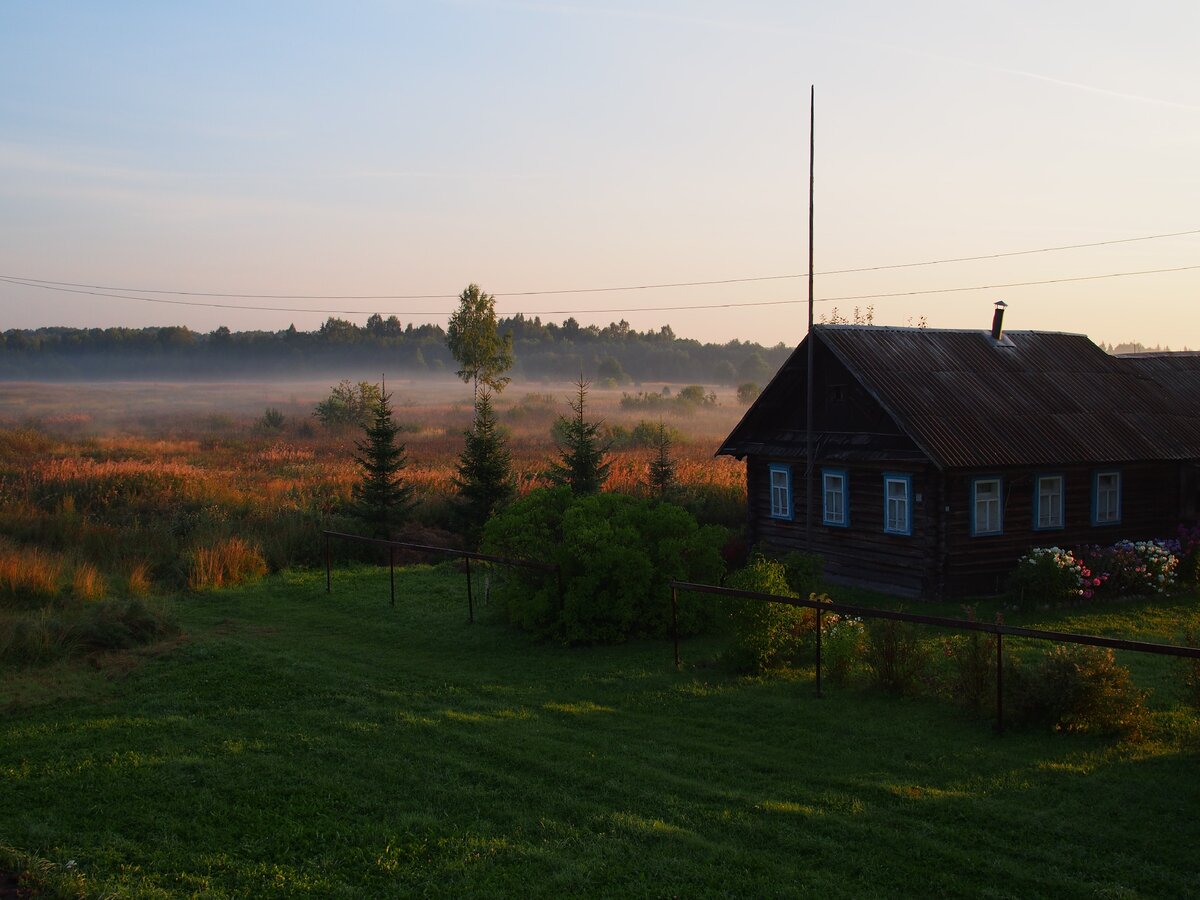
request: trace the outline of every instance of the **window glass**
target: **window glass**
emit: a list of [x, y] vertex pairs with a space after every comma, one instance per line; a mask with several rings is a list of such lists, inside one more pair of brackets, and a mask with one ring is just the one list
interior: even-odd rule
[[1096, 474], [1096, 482], [1094, 520], [1096, 524], [1114, 523], [1120, 521], [1120, 476], [1118, 472], [1104, 472]]
[[1002, 532], [1001, 515], [1001, 483], [999, 479], [981, 479], [974, 482], [974, 534], [996, 534]]
[[885, 531], [895, 533], [908, 534], [911, 530], [909, 514], [909, 480], [905, 477], [894, 476], [885, 478]]
[[771, 467], [770, 472], [771, 516], [778, 518], [791, 518], [791, 498], [790, 469], [786, 467]]
[[1063, 480], [1061, 476], [1042, 476], [1038, 480], [1037, 528], [1057, 528], [1063, 526]]
[[824, 524], [839, 525], [846, 525], [845, 475], [841, 473], [825, 472], [823, 476], [823, 520]]

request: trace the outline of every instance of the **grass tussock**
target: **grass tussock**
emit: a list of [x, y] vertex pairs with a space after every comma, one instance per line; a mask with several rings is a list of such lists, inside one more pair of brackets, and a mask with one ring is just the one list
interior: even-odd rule
[[191, 551], [189, 561], [188, 588], [193, 591], [211, 590], [231, 586], [258, 579], [267, 574], [268, 566], [259, 548], [240, 538], [235, 537], [219, 541], [209, 546], [198, 546]]
[[62, 558], [37, 548], [2, 547], [0, 551], [0, 603], [15, 605], [46, 602], [58, 595], [63, 567]]
[[72, 579], [72, 596], [81, 601], [96, 601], [104, 598], [107, 592], [104, 577], [96, 566], [87, 562], [82, 562], [75, 567]]
[[151, 593], [153, 585], [151, 577], [149, 564], [145, 561], [138, 561], [132, 565], [126, 574], [124, 580], [126, 591], [130, 597], [146, 597]]

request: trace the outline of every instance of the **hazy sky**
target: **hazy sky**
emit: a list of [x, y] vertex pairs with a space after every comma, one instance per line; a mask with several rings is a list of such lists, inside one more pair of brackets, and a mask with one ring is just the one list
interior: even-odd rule
[[[1200, 4], [1193, 2], [863, 3], [453, 0], [420, 2], [9, 2], [0, 3], [0, 276], [130, 289], [272, 295], [456, 295], [471, 280], [499, 296], [498, 311], [605, 324], [623, 317], [640, 330], [668, 323], [683, 337], [798, 343], [805, 331], [805, 304], [676, 310], [667, 307], [805, 300], [806, 282], [797, 278], [666, 289], [512, 296], [507, 293], [792, 275], [807, 271], [808, 91], [816, 86], [816, 263], [817, 273], [1200, 230]], [[1160, 239], [943, 265], [817, 276], [818, 299], [1004, 284], [1194, 266], [1186, 271], [1065, 283], [818, 303], [818, 314], [873, 305], [876, 323], [986, 328], [994, 299], [1007, 300], [1009, 327], [1084, 332], [1099, 340], [1200, 347], [1200, 233]], [[454, 299], [259, 299], [152, 294], [159, 299], [304, 310], [218, 309], [0, 285], [0, 327], [182, 324], [198, 329], [316, 328], [332, 310], [361, 323], [371, 311], [445, 324]]]

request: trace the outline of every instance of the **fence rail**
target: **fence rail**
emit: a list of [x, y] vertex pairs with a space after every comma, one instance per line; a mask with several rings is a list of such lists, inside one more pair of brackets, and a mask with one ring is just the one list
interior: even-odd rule
[[447, 555], [463, 559], [465, 564], [469, 621], [474, 622], [474, 602], [470, 564], [472, 560], [516, 567], [559, 573], [558, 565], [531, 560], [498, 556], [453, 548], [374, 538], [328, 530], [323, 531], [327, 585], [326, 592], [331, 593], [332, 577], [331, 539], [339, 539], [357, 543], [387, 547], [389, 552], [390, 605], [395, 607], [395, 553], [396, 549]]
[[680, 668], [678, 621], [678, 595], [680, 591], [787, 604], [816, 610], [816, 694], [821, 697], [821, 619], [824, 612], [867, 619], [882, 619], [927, 625], [961, 631], [975, 631], [996, 635], [996, 731], [1003, 733], [1003, 636], [1009, 636], [1078, 644], [1200, 660], [1200, 648], [1189, 647], [1020, 627], [1003, 624], [895, 611], [810, 599], [784, 597], [776, 595], [680, 581], [671, 581], [672, 625], [676, 669]]

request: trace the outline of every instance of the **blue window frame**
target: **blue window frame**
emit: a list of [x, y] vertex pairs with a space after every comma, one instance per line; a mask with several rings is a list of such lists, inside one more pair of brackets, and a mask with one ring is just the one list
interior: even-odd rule
[[791, 465], [771, 464], [768, 468], [769, 472], [770, 494], [770, 517], [779, 519], [792, 520], [794, 516], [792, 494]]
[[1033, 530], [1053, 530], [1065, 528], [1065, 482], [1063, 476], [1058, 474], [1040, 474], [1034, 480], [1033, 515]]
[[1122, 492], [1121, 473], [1117, 470], [1103, 470], [1094, 472], [1092, 492], [1092, 526], [1099, 526], [1120, 524], [1122, 516], [1121, 496]]
[[971, 479], [971, 536], [999, 535], [1003, 533], [1003, 482], [1001, 476], [982, 476]]
[[842, 527], [848, 527], [849, 523], [848, 510], [848, 477], [845, 470], [833, 469], [822, 469], [822, 521], [824, 525]]
[[911, 475], [899, 473], [884, 473], [884, 531], [891, 534], [908, 535], [912, 534]]

